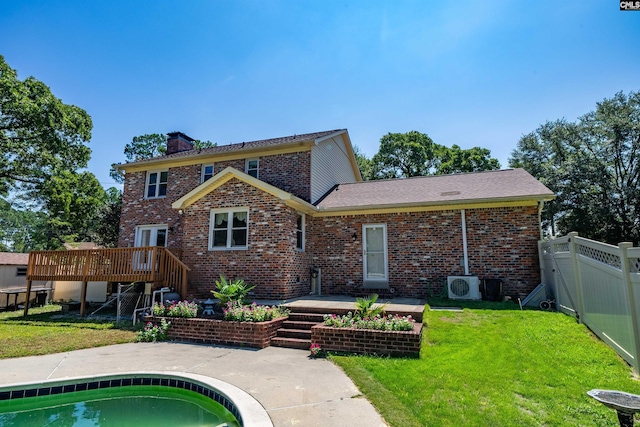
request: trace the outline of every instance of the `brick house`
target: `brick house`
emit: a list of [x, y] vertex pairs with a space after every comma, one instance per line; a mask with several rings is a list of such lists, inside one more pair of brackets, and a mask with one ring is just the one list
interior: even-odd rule
[[468, 274], [503, 279], [505, 294], [527, 293], [540, 282], [537, 243], [540, 234], [539, 215], [544, 201], [553, 198], [553, 193], [522, 169], [378, 181], [362, 181], [347, 130], [322, 132], [227, 145], [198, 150], [193, 148], [193, 139], [179, 132], [169, 133], [166, 155], [118, 166], [125, 176], [119, 247], [166, 246], [174, 249], [189, 268], [187, 296], [208, 297], [217, 277], [242, 278], [256, 286], [254, 293], [257, 298], [286, 299], [319, 290], [324, 294], [364, 295], [374, 291], [386, 296], [426, 297], [428, 286], [442, 286], [447, 276]]

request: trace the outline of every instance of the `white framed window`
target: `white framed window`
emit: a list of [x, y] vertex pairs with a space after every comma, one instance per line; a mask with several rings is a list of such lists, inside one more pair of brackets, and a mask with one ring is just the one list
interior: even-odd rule
[[245, 163], [245, 172], [249, 175], [255, 178], [259, 178], [259, 159], [247, 159]]
[[211, 209], [209, 240], [209, 250], [242, 249], [247, 249], [248, 243], [248, 208], [228, 208], [226, 209]]
[[299, 251], [304, 252], [305, 248], [305, 215], [300, 213], [297, 214], [296, 235], [296, 247]]
[[201, 182], [204, 182], [214, 176], [214, 165], [212, 164], [203, 164], [201, 168]]
[[154, 198], [161, 198], [166, 197], [168, 176], [168, 169], [163, 171], [158, 171], [148, 172], [147, 174], [145, 192], [145, 197], [149, 199]]

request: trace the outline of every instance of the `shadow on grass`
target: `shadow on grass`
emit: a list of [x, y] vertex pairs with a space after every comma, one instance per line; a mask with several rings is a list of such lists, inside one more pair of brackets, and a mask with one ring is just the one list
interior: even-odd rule
[[[440, 307], [447, 308], [452, 308], [454, 307], [481, 310], [521, 310], [519, 304], [513, 301], [502, 301], [498, 302], [490, 301], [453, 300], [441, 297], [432, 297], [428, 299], [427, 303], [430, 308], [436, 308]], [[531, 310], [531, 308], [522, 307], [526, 310]]]
[[31, 308], [28, 315], [24, 316], [22, 310], [9, 312], [0, 313], [0, 323], [16, 325], [37, 325], [44, 326], [48, 325], [60, 327], [75, 327], [87, 329], [111, 329], [134, 330], [138, 329], [129, 322], [123, 321], [116, 323], [115, 318], [95, 316], [89, 317], [81, 317], [78, 312], [62, 312], [61, 307], [54, 305], [49, 305], [41, 308]]

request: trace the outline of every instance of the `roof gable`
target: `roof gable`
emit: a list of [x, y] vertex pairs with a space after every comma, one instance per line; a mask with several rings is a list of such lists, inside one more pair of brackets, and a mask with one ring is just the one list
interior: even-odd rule
[[306, 213], [310, 213], [315, 210], [315, 207], [309, 203], [287, 192], [238, 170], [232, 167], [228, 167], [223, 170], [198, 186], [171, 204], [173, 209], [184, 209], [191, 205], [200, 199], [234, 178], [246, 183], [274, 196], [284, 201], [289, 206]]

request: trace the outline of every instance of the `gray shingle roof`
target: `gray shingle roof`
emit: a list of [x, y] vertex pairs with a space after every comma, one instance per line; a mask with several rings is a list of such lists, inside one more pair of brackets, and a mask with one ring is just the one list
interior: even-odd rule
[[136, 162], [127, 163], [127, 165], [158, 161], [159, 160], [184, 158], [195, 155], [219, 154], [237, 151], [246, 151], [282, 145], [294, 145], [300, 143], [311, 141], [339, 132], [347, 131], [345, 129], [338, 129], [319, 132], [303, 134], [299, 134], [268, 139], [237, 143], [221, 145], [214, 147], [197, 150], [182, 151], [174, 154], [160, 156]]
[[27, 253], [16, 253], [0, 252], [0, 265], [19, 265], [19, 266], [28, 264], [29, 254]]
[[508, 169], [502, 170], [460, 174], [444, 175], [351, 183], [338, 185], [316, 204], [321, 209], [371, 208], [389, 205], [447, 205], [447, 204], [504, 200], [547, 199], [553, 198], [554, 193], [523, 169]]

